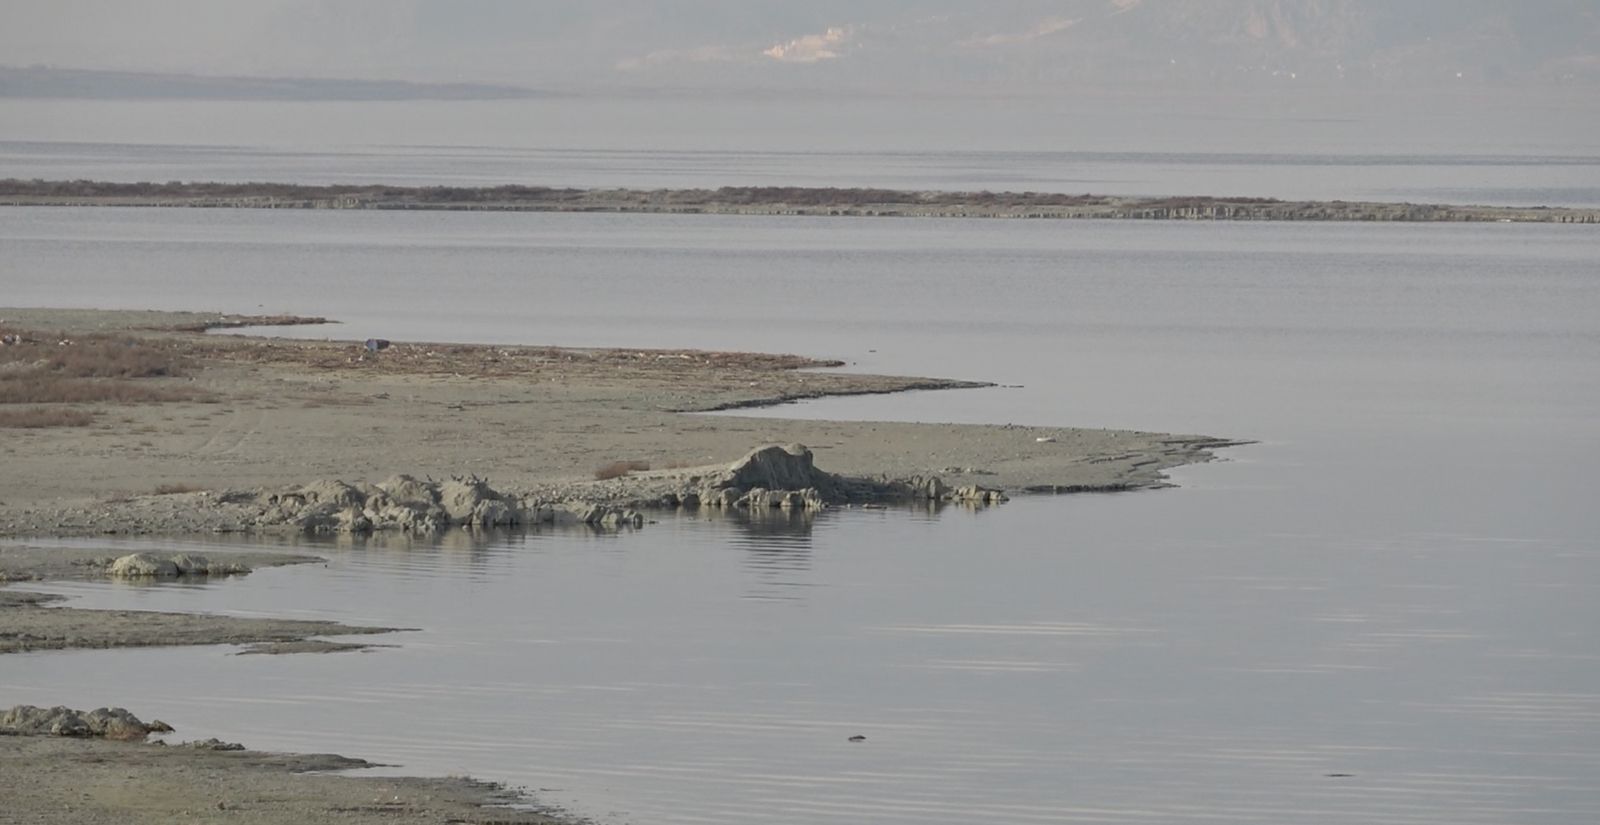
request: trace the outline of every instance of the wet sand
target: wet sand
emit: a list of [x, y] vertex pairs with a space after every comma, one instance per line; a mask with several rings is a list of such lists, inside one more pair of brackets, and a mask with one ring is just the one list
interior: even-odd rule
[[165, 825], [169, 823], [238, 822], [260, 825], [298, 825], [327, 822], [370, 824], [504, 823], [508, 825], [537, 825], [567, 821], [558, 814], [509, 809], [504, 805], [524, 802], [516, 792], [464, 778], [365, 778], [311, 773], [371, 767], [366, 761], [325, 754], [295, 755], [79, 738], [0, 735], [0, 822], [88, 825]]

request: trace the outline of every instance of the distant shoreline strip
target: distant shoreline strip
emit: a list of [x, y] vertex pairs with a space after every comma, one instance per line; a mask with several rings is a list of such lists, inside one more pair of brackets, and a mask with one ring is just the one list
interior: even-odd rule
[[484, 187], [406, 187], [379, 185], [310, 185], [271, 183], [131, 183], [0, 179], [0, 206], [97, 206], [190, 208], [422, 210], [956, 218], [1384, 222], [1487, 222], [1600, 224], [1600, 208], [1479, 206], [1382, 202], [1314, 201], [1196, 196], [1147, 198], [1031, 192], [963, 192], [813, 187], [725, 187], [714, 189], [593, 189], [511, 185]]

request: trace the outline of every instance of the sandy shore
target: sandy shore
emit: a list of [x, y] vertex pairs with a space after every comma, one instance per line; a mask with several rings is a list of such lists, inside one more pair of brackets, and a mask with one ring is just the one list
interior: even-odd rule
[[[259, 652], [321, 652], [343, 649], [317, 637], [389, 631], [325, 623], [71, 608], [26, 591], [25, 582], [106, 576], [110, 554], [92, 545], [61, 547], [27, 537], [223, 533], [268, 537], [292, 528], [255, 517], [264, 500], [321, 478], [373, 483], [401, 473], [423, 478], [476, 475], [525, 501], [641, 504], [725, 466], [757, 445], [802, 443], [814, 453], [816, 466], [846, 479], [929, 478], [1009, 492], [1123, 490], [1162, 486], [1165, 468], [1211, 459], [1213, 449], [1235, 443], [1202, 436], [1044, 427], [809, 421], [690, 414], [833, 395], [921, 390], [1004, 391], [969, 382], [828, 372], [829, 363], [801, 357], [688, 351], [584, 350], [396, 342], [374, 352], [357, 343], [208, 335], [196, 330], [250, 324], [259, 319], [186, 313], [0, 309], [0, 335], [20, 337], [0, 350], [0, 578], [0, 654], [47, 649], [177, 644], [260, 644]], [[505, 801], [500, 791], [465, 780], [389, 780], [299, 776], [299, 772], [354, 765], [337, 757], [305, 757], [55, 738], [0, 736], [0, 814], [31, 822], [305, 821], [396, 822], [539, 822], [547, 819], [479, 806]], [[321, 560], [268, 541], [226, 555], [248, 567]], [[619, 461], [650, 468], [599, 481], [596, 470]]]

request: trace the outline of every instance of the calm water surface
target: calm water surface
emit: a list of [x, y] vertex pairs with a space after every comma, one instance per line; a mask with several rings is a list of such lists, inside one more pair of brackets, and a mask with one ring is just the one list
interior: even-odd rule
[[217, 649], [30, 654], [0, 660], [0, 695], [10, 702], [122, 705], [175, 722], [184, 737], [220, 736], [260, 747], [347, 752], [425, 773], [466, 772], [534, 787], [584, 813], [626, 822], [965, 822], [1580, 823], [1600, 818], [1600, 547], [1589, 474], [1600, 453], [1600, 235], [1579, 227], [1071, 224], [526, 215], [389, 215], [0, 209], [4, 303], [305, 312], [345, 319], [335, 336], [786, 350], [841, 357], [863, 370], [984, 378], [1022, 387], [827, 401], [765, 414], [1123, 426], [1263, 439], [1222, 463], [1180, 470], [1177, 491], [1018, 500], [986, 512], [830, 511], [808, 521], [672, 517], [622, 537], [559, 532], [320, 547], [330, 566], [262, 571], [238, 580], [193, 586], [50, 585], [81, 604], [333, 618], [422, 628], [369, 655], [237, 658]]
[[0, 141], [0, 175], [19, 178], [112, 180], [126, 182], [179, 180], [428, 186], [491, 186], [511, 183], [563, 187], [682, 188], [732, 186], [810, 186], [962, 191], [1037, 191], [1142, 196], [1185, 194], [1294, 199], [1433, 202], [1520, 206], [1600, 207], [1600, 155], [1412, 154], [1086, 150], [777, 150], [770, 148], [685, 149], [572, 147], [363, 145], [320, 149], [258, 145], [207, 145]]
[[1137, 195], [1221, 195], [1289, 198], [1600, 206], [1600, 109], [1573, 94], [1554, 89], [1508, 94], [1447, 93], [1393, 100], [1382, 94], [1261, 97], [1166, 95], [1069, 95], [1029, 98], [649, 94], [574, 96], [518, 101], [299, 102], [12, 100], [0, 101], [0, 178], [353, 182], [423, 185], [526, 184], [590, 187], [684, 187], [738, 185], [866, 186], [921, 189], [1065, 191]]

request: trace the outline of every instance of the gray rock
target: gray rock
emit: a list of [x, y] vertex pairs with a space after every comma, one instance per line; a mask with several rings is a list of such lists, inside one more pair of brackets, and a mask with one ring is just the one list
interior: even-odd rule
[[215, 738], [209, 738], [204, 740], [197, 740], [184, 743], [185, 747], [201, 750], [224, 751], [242, 751], [246, 749], [243, 744], [225, 742]]
[[217, 560], [206, 556], [195, 554], [181, 553], [171, 557], [171, 560], [178, 570], [179, 575], [190, 576], [210, 576], [244, 574], [252, 571], [248, 566], [238, 562]]
[[418, 480], [410, 475], [398, 474], [377, 485], [384, 492], [395, 502], [433, 504], [439, 503], [437, 485]]
[[448, 518], [443, 510], [437, 504], [417, 502], [387, 502], [378, 510], [369, 509], [363, 513], [376, 530], [395, 530], [418, 533], [429, 533], [437, 531], [447, 524]]
[[484, 480], [472, 477], [455, 477], [438, 486], [438, 501], [450, 520], [457, 523], [471, 523], [476, 510], [485, 501], [499, 497]]
[[489, 527], [513, 525], [520, 521], [518, 510], [505, 501], [498, 498], [492, 498], [481, 501], [474, 509], [467, 522], [474, 526]]
[[371, 532], [373, 528], [373, 521], [357, 506], [351, 505], [341, 510], [336, 514], [335, 530], [342, 533], [359, 534]]
[[938, 476], [914, 476], [905, 480], [910, 497], [916, 499], [937, 501], [945, 498], [951, 491]]
[[947, 499], [951, 501], [968, 503], [983, 504], [1001, 503], [1010, 499], [1001, 491], [976, 485], [969, 485], [957, 488], [948, 494]]
[[355, 487], [339, 480], [318, 480], [300, 487], [299, 493], [308, 504], [327, 504], [340, 508], [359, 507], [364, 504], [366, 495]]
[[711, 486], [744, 490], [760, 487], [768, 489], [801, 489], [816, 486], [818, 480], [812, 452], [802, 444], [770, 445], [754, 449], [715, 478]]
[[596, 525], [605, 529], [620, 529], [626, 527], [637, 529], [643, 526], [644, 519], [642, 514], [630, 509], [608, 508]]
[[737, 505], [743, 494], [738, 490], [729, 488], [725, 489], [708, 488], [702, 491], [698, 496], [702, 507], [710, 507], [731, 508]]
[[628, 508], [621, 508], [599, 503], [581, 502], [565, 502], [555, 511], [555, 523], [568, 525], [583, 524], [604, 529], [619, 529], [625, 527], [637, 528], [643, 525], [644, 519], [642, 514]]
[[337, 532], [340, 528], [342, 515], [346, 510], [333, 503], [328, 503], [308, 506], [297, 512], [287, 522], [305, 533], [320, 534]]
[[521, 522], [525, 524], [549, 524], [554, 522], [556, 517], [554, 508], [544, 505], [523, 505], [521, 516]]
[[152, 732], [166, 732], [172, 729], [162, 722], [145, 723], [123, 708], [101, 708], [85, 713], [61, 706], [44, 708], [20, 704], [0, 714], [0, 733], [28, 736], [48, 735], [74, 737], [100, 737], [124, 740], [142, 740]]
[[110, 567], [110, 575], [120, 578], [173, 578], [179, 575], [179, 567], [170, 559], [162, 558], [150, 553], [134, 553], [117, 558]]
[[209, 575], [211, 567], [211, 560], [205, 556], [196, 554], [182, 553], [170, 557], [179, 575]]

